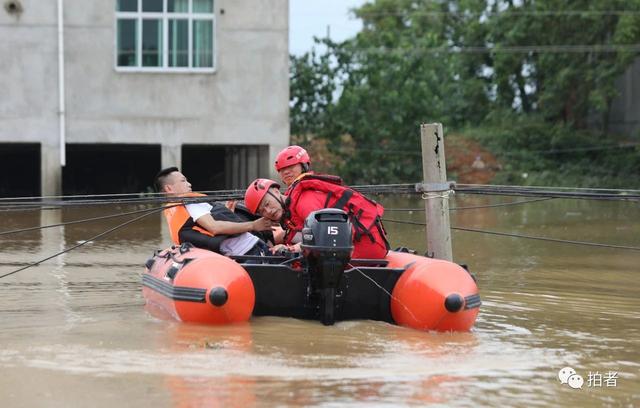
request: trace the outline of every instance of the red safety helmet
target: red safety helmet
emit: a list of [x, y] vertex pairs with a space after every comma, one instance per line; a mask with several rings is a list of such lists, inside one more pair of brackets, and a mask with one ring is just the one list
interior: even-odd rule
[[244, 199], [245, 205], [251, 213], [256, 214], [258, 208], [263, 198], [271, 187], [275, 187], [279, 188], [280, 186], [277, 182], [269, 179], [260, 178], [253, 181], [248, 187], [245, 193]]
[[309, 155], [305, 149], [297, 145], [293, 145], [286, 148], [279, 153], [276, 158], [275, 165], [276, 170], [279, 171], [284, 168], [297, 164], [302, 164], [305, 171], [307, 171], [311, 163]]

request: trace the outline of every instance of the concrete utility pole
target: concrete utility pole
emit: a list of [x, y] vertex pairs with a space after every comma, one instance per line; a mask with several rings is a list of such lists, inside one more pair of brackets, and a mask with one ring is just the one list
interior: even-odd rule
[[423, 183], [416, 186], [418, 191], [422, 191], [425, 204], [427, 251], [427, 256], [452, 261], [452, 247], [449, 214], [448, 194], [452, 184], [446, 181], [446, 167], [442, 124], [436, 123], [434, 124], [421, 124], [422, 161], [423, 167]]

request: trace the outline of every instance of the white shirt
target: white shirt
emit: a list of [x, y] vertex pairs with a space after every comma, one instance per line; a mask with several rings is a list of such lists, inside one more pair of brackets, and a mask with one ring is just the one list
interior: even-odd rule
[[[252, 234], [247, 232], [245, 232], [233, 237], [228, 238], [223, 241], [220, 246], [220, 252], [224, 255], [243, 255], [256, 245], [259, 238]], [[209, 203], [204, 202], [200, 203], [187, 204], [185, 207], [195, 223], [201, 217], [206, 214], [210, 214], [212, 207]]]

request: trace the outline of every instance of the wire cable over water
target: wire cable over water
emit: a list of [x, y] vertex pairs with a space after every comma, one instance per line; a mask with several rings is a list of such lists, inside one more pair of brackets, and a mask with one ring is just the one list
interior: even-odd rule
[[[537, 240], [579, 245], [601, 247], [607, 248], [640, 251], [640, 247], [609, 244], [570, 240], [566, 240], [553, 238], [532, 236], [495, 231], [481, 230], [479, 229], [451, 226], [450, 229], [464, 231], [511, 237]], [[397, 220], [384, 218], [382, 221], [402, 224], [426, 226], [426, 223], [421, 222]]]
[[493, 195], [517, 196], [546, 197], [580, 199], [603, 200], [640, 200], [640, 190], [622, 189], [577, 188], [573, 187], [555, 187], [533, 186], [486, 185], [465, 184], [458, 184], [453, 188], [459, 193]]
[[120, 213], [77, 220], [70, 221], [59, 223], [13, 230], [4, 231], [0, 231], [0, 236], [2, 236], [20, 233], [38, 230], [56, 227], [78, 224], [94, 221], [116, 218], [135, 214], [144, 213], [155, 210], [163, 210], [180, 204], [175, 204], [177, 205], [158, 207], [149, 209], [145, 209]]
[[[65, 207], [81, 207], [101, 205], [157, 204], [176, 202], [176, 198], [164, 195], [158, 196], [142, 196], [138, 194], [132, 194], [131, 197], [118, 198], [76, 199], [72, 196], [67, 196], [62, 199], [54, 200], [32, 201], [22, 201], [18, 198], [4, 199], [0, 199], [0, 211], [38, 210], [43, 207], [58, 209]], [[200, 197], [182, 197], [178, 200], [183, 203], [193, 203], [219, 201], [223, 201], [242, 198], [241, 193], [216, 192], [212, 192], [217, 194]]]
[[[50, 209], [59, 209], [63, 207], [80, 207], [92, 205], [137, 204], [164, 203], [162, 207], [132, 211], [123, 213], [36, 227], [0, 232], [0, 236], [36, 230], [142, 213], [142, 215], [117, 226], [68, 249], [9, 273], [0, 276], [2, 278], [36, 265], [102, 237], [139, 219], [173, 206], [191, 203], [232, 200], [243, 198], [244, 190], [220, 190], [216, 191], [205, 191], [206, 197], [182, 197], [176, 205], [176, 197], [168, 197], [163, 193], [138, 193], [61, 196], [0, 198], [0, 211], [16, 211]], [[445, 195], [429, 195], [426, 199], [448, 198], [449, 192], [509, 196], [529, 196], [538, 198], [513, 202], [478, 206], [454, 207], [449, 210], [463, 210], [516, 205], [557, 198], [607, 200], [640, 200], [640, 190], [523, 186], [491, 185], [457, 184]], [[639, 247], [530, 236], [460, 227], [450, 227], [455, 230], [570, 244], [640, 251]], [[365, 194], [424, 194], [416, 188], [416, 184], [384, 184], [353, 186], [355, 190]], [[384, 221], [424, 226], [426, 223], [388, 219]], [[424, 211], [424, 208], [417, 209], [388, 209], [388, 211]]]
[[0, 279], [1, 279], [42, 263], [63, 254], [71, 251], [88, 243], [99, 239], [115, 231], [150, 215], [158, 212], [164, 208], [159, 209], [155, 208], [150, 210], [143, 214], [100, 233], [90, 238], [47, 257], [42, 259], [10, 272], [0, 275]]
[[[126, 204], [155, 204], [175, 202], [175, 198], [168, 197], [162, 193], [128, 193], [126, 194], [108, 194], [64, 196], [22, 197], [0, 198], [0, 211], [16, 211], [35, 210], [46, 208], [77, 207], [99, 205]], [[453, 188], [454, 193], [487, 195], [520, 196], [577, 199], [610, 200], [629, 200], [640, 201], [640, 190], [622, 189], [605, 189], [583, 188], [527, 186], [489, 185], [473, 184], [455, 184]], [[364, 194], [401, 194], [414, 195], [423, 193], [416, 190], [416, 184], [405, 183], [400, 184], [360, 185], [351, 188]], [[181, 202], [188, 203], [234, 200], [242, 199], [244, 195], [244, 190], [229, 190], [203, 191], [206, 197], [187, 197], [181, 198]]]
[[[450, 207], [449, 210], [451, 211], [462, 210], [479, 209], [512, 206], [541, 201], [545, 201], [555, 199], [552, 197], [545, 197], [543, 198], [538, 198], [534, 199], [503, 203], [484, 205], [473, 206], [455, 207]], [[385, 212], [424, 212], [426, 208], [422, 207], [423, 208], [385, 208]]]

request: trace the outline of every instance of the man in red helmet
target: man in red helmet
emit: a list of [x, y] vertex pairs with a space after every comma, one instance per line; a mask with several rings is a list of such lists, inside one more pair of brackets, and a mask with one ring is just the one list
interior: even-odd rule
[[275, 168], [284, 184], [289, 186], [299, 177], [303, 174], [311, 173], [311, 165], [310, 156], [304, 148], [296, 145], [292, 145], [282, 150], [276, 157], [275, 164]]
[[354, 246], [353, 258], [363, 258], [380, 259], [386, 256], [389, 246], [381, 219], [385, 209], [379, 204], [354, 190], [344, 185], [339, 177], [327, 175], [315, 175], [311, 174], [297, 179], [287, 190], [287, 195], [283, 195], [279, 190], [279, 184], [272, 180], [266, 179], [257, 179], [248, 186], [245, 195], [245, 204], [249, 211], [281, 224], [286, 231], [284, 241], [287, 245], [292, 243], [296, 234], [302, 230], [305, 219], [311, 212], [326, 208], [338, 208], [343, 210], [347, 213], [352, 224], [352, 238]]

